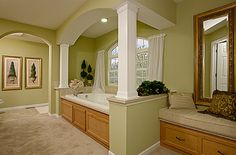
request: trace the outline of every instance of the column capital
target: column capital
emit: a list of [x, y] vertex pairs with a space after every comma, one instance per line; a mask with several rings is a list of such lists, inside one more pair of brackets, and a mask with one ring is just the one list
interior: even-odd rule
[[68, 44], [60, 44], [60, 48], [69, 48], [70, 45]]
[[118, 14], [122, 13], [123, 11], [130, 10], [136, 13], [138, 12], [139, 7], [135, 4], [129, 1], [126, 1], [122, 3], [116, 8]]

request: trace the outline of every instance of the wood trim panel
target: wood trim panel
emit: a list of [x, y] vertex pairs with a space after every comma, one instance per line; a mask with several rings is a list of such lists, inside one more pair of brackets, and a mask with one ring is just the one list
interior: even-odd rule
[[109, 116], [104, 114], [102, 114], [92, 110], [88, 110], [86, 114], [86, 132], [97, 139], [103, 143], [107, 146], [109, 146]]
[[83, 107], [79, 105], [75, 105], [74, 103], [73, 108], [73, 124], [80, 128], [81, 130], [86, 131], [86, 108]]
[[73, 103], [69, 102], [70, 101], [64, 100], [62, 98], [61, 102], [62, 108], [61, 109], [62, 117], [69, 121], [70, 122], [72, 122], [73, 121], [72, 116]]

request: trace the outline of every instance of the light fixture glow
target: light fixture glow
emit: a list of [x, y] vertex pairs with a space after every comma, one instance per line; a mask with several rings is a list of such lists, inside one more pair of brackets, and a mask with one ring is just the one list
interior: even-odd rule
[[109, 20], [106, 18], [102, 18], [101, 21], [103, 23], [105, 23]]

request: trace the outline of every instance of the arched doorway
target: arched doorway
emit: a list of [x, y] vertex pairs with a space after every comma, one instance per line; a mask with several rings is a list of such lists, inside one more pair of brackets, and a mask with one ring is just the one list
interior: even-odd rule
[[[12, 47], [7, 51], [6, 52], [2, 51], [0, 55], [18, 56], [22, 58], [22, 64], [21, 85], [21, 90], [15, 91], [3, 91], [1, 92], [3, 99], [5, 98], [10, 104], [2, 106], [4, 108], [20, 106], [24, 106], [38, 104], [42, 104], [41, 100], [37, 99], [37, 97], [43, 96], [46, 98], [43, 103], [45, 104], [48, 103], [49, 109], [50, 112], [51, 110], [51, 87], [52, 57], [52, 44], [47, 40], [43, 38], [33, 34], [27, 33], [20, 31], [14, 31], [10, 32], [7, 32], [0, 36], [0, 41], [4, 41], [4, 43], [8, 43], [9, 47], [11, 42], [8, 40], [15, 40], [19, 48], [19, 40], [23, 41], [24, 42], [28, 42], [28, 46], [25, 47], [30, 47], [33, 49], [32, 50], [36, 49], [36, 45], [35, 41], [38, 44], [42, 44], [42, 48], [40, 49], [46, 49], [46, 58], [48, 59], [42, 60], [43, 69], [46, 69], [47, 71], [42, 70], [42, 88], [38, 89], [39, 90], [35, 89], [26, 89], [26, 78], [25, 73], [26, 67], [25, 65], [26, 57], [38, 57], [36, 53], [36, 50], [31, 52], [35, 54], [30, 54], [26, 52], [25, 54], [20, 53], [17, 53], [18, 51]], [[9, 53], [13, 51], [15, 51], [13, 53]], [[25, 104], [21, 102], [25, 102], [27, 104]], [[22, 104], [17, 104], [15, 103], [20, 103]], [[44, 79], [46, 79], [46, 83], [45, 81]], [[43, 62], [46, 61], [45, 63]], [[46, 66], [44, 65], [47, 64]]]

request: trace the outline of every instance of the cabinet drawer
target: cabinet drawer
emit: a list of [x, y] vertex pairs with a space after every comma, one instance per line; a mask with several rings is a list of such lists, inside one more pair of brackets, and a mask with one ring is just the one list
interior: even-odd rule
[[201, 153], [200, 152], [200, 142], [201, 140], [199, 138], [195, 133], [179, 127], [175, 126], [169, 124], [161, 123], [161, 142], [165, 144], [166, 145], [171, 146], [177, 149], [193, 155]]
[[72, 122], [72, 115], [73, 103], [70, 102], [65, 100], [61, 100], [62, 109], [61, 107], [62, 111], [61, 112], [63, 117], [69, 121], [70, 122]]
[[236, 153], [236, 146], [234, 147], [230, 147], [232, 146], [225, 145], [221, 143], [215, 142], [217, 141], [212, 141], [207, 139], [203, 139], [202, 148], [203, 146], [202, 150], [203, 148], [202, 152], [203, 150], [203, 155], [235, 155]]
[[75, 105], [74, 103], [73, 110], [73, 124], [75, 125], [84, 131], [86, 130], [86, 109], [83, 107], [79, 105]]

